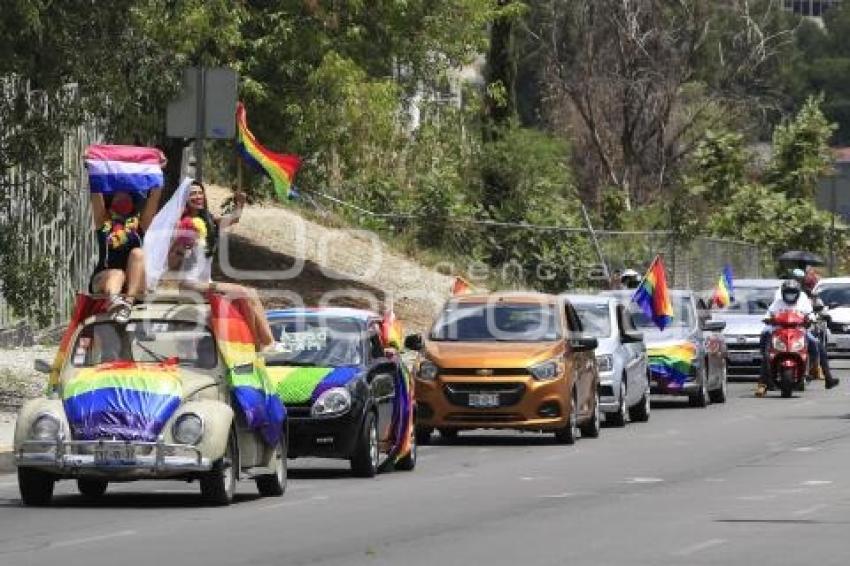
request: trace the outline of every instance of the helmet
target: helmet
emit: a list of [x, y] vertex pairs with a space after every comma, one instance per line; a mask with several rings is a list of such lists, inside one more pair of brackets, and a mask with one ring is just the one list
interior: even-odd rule
[[638, 272], [633, 269], [625, 269], [620, 276], [620, 280], [622, 284], [628, 288], [637, 288], [640, 280], [640, 276]]
[[795, 304], [799, 298], [802, 289], [800, 283], [794, 279], [790, 280], [784, 281], [781, 287], [781, 294], [783, 301], [789, 304]]

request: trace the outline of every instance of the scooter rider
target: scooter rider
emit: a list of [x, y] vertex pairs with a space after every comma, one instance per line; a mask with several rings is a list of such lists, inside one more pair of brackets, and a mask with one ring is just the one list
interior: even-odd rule
[[[802, 290], [800, 283], [796, 280], [789, 280], [782, 283], [779, 295], [769, 307], [767, 313], [769, 317], [783, 311], [793, 310], [807, 317], [811, 317], [813, 313], [813, 307], [810, 299]], [[811, 332], [806, 331], [807, 349], [810, 354], [816, 358], [824, 374], [826, 389], [830, 389], [839, 384], [839, 379], [832, 377], [826, 353], [821, 349], [818, 341]], [[768, 351], [773, 328], [769, 325], [762, 331], [760, 343], [762, 358], [761, 374], [756, 392], [756, 396], [763, 396], [767, 388], [769, 369]]]

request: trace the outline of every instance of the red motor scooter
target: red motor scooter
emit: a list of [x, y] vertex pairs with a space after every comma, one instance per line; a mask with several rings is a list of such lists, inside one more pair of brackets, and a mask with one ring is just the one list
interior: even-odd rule
[[771, 336], [768, 350], [769, 372], [769, 379], [780, 388], [782, 397], [786, 398], [791, 397], [793, 390], [803, 391], [809, 374], [812, 357], [807, 348], [806, 330], [807, 322], [806, 316], [797, 311], [781, 311], [765, 322], [774, 326]]

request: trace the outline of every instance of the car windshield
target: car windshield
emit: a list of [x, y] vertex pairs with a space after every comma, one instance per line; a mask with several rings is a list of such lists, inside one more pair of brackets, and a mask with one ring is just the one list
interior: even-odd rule
[[818, 296], [823, 302], [825, 304], [833, 308], [837, 306], [850, 306], [850, 285], [823, 285], [818, 288]]
[[455, 303], [446, 306], [432, 329], [431, 339], [437, 341], [480, 341], [531, 342], [554, 341], [561, 337], [560, 325], [555, 306], [547, 304], [499, 303]]
[[609, 307], [607, 303], [587, 304], [573, 304], [581, 321], [584, 333], [591, 336], [599, 338], [605, 338], [611, 336], [612, 330], [610, 311]]
[[[674, 327], [691, 328], [694, 324], [696, 319], [690, 298], [686, 296], [672, 296], [671, 301], [673, 309], [673, 317], [667, 327]], [[631, 303], [632, 316], [635, 327], [646, 329], [652, 329], [657, 328], [653, 320], [644, 313], [636, 303]]]
[[110, 362], [129, 361], [144, 363], [163, 362], [174, 358], [182, 366], [192, 366], [204, 369], [212, 369], [218, 366], [218, 357], [215, 341], [208, 327], [191, 322], [153, 320], [151, 321], [132, 321], [124, 325], [113, 322], [101, 322], [88, 325], [78, 335], [72, 354], [71, 362], [74, 367], [91, 367]]
[[735, 300], [726, 308], [721, 310], [721, 312], [740, 314], [755, 315], [765, 314], [768, 308], [773, 301], [777, 288], [773, 287], [766, 288], [762, 287], [758, 288], [735, 287], [734, 292], [734, 296]]
[[364, 332], [360, 323], [356, 319], [335, 317], [311, 316], [307, 317], [295, 317], [272, 320], [270, 324], [276, 344], [275, 351], [266, 355], [266, 360], [269, 365], [289, 365], [331, 367], [362, 364], [364, 352], [363, 340]]

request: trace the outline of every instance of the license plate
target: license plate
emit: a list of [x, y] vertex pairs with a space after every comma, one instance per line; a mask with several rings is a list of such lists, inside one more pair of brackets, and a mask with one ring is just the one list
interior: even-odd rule
[[499, 394], [481, 393], [480, 394], [472, 393], [468, 397], [468, 403], [470, 407], [486, 408], [499, 407]]
[[94, 454], [94, 460], [96, 465], [131, 465], [136, 462], [134, 446], [130, 445], [104, 445], [95, 447]]

